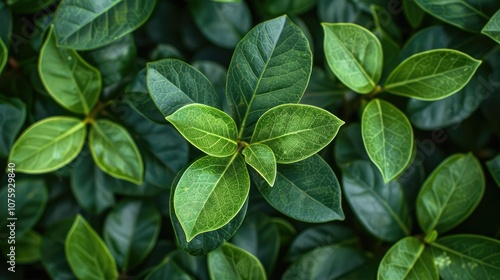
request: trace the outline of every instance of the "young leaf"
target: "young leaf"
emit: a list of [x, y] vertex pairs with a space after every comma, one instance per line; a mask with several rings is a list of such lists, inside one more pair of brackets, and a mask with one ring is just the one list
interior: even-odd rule
[[267, 279], [265, 271], [261, 263], [255, 256], [244, 250], [229, 243], [226, 243], [218, 249], [212, 252], [208, 256], [208, 264], [210, 276], [211, 279], [248, 279], [265, 280]]
[[188, 64], [179, 60], [173, 59], [166, 59], [147, 64], [147, 85], [152, 99], [161, 112], [166, 116], [171, 115], [181, 107], [191, 103], [200, 103], [217, 108], [221, 108], [220, 98], [210, 82], [203, 74]]
[[166, 120], [172, 123], [185, 138], [196, 147], [207, 154], [216, 157], [226, 157], [234, 154], [237, 148], [237, 128], [232, 118], [221, 110], [205, 105], [196, 103], [187, 105], [177, 110], [171, 115], [166, 117]]
[[9, 152], [11, 149], [13, 143], [24, 123], [26, 118], [26, 104], [18, 98], [6, 98], [0, 97], [0, 118], [2, 121], [0, 124], [0, 131], [9, 132], [7, 133], [2, 133], [0, 137], [0, 158], [4, 158], [8, 157]]
[[420, 25], [425, 15], [423, 10], [417, 5], [415, 0], [403, 0], [402, 3], [403, 7], [403, 11], [408, 22], [411, 26], [411, 27], [416, 28]]
[[246, 163], [253, 167], [267, 182], [272, 188], [275, 182], [277, 170], [276, 161], [273, 151], [267, 145], [255, 143], [248, 146], [244, 149], [242, 153], [245, 157]]
[[325, 110], [313, 106], [294, 104], [285, 104], [273, 108], [262, 115], [257, 122], [251, 141], [252, 144], [256, 143], [265, 144], [271, 148], [275, 155], [277, 163], [293, 163], [308, 158], [322, 149], [331, 142], [344, 122], [332, 114]]
[[115, 261], [103, 241], [82, 216], [77, 215], [73, 224], [67, 235], [65, 243], [65, 251], [68, 262], [75, 275], [80, 279], [98, 280], [103, 279], [118, 279], [118, 274]]
[[494, 279], [500, 275], [500, 259], [498, 255], [500, 251], [500, 241], [483, 236], [461, 234], [463, 235], [454, 235], [441, 238], [431, 244], [434, 259], [442, 279]]
[[429, 248], [426, 248], [422, 242], [414, 237], [405, 237], [390, 248], [382, 260], [379, 267], [377, 279], [429, 279], [439, 279], [439, 274], [432, 255]]
[[4, 67], [6, 64], [8, 57], [8, 53], [7, 48], [5, 44], [2, 39], [1, 37], [0, 40], [0, 73], [2, 72]]
[[101, 170], [114, 177], [132, 182], [133, 184], [141, 185], [143, 181], [144, 169], [142, 158], [132, 138], [125, 128], [109, 120], [99, 119], [92, 125], [89, 136], [89, 145], [93, 159], [97, 165]]
[[278, 165], [277, 176], [275, 182], [274, 187], [270, 188], [268, 184], [261, 176], [256, 173], [252, 173], [252, 178], [260, 192], [269, 203], [276, 209], [282, 213], [297, 220], [312, 223], [318, 223], [336, 220], [344, 220], [344, 214], [341, 207], [341, 197], [340, 186], [335, 175], [328, 164], [318, 155], [314, 155], [297, 163], [282, 165]]
[[113, 1], [109, 0], [96, 2], [92, 1], [65, 0], [59, 4], [54, 19], [54, 30], [57, 37], [57, 44], [63, 46], [78, 50], [85, 50], [94, 49], [108, 44], [120, 38], [133, 31], [143, 24], [149, 17], [153, 11], [156, 1], [152, 0], [141, 1], [135, 0], [129, 0]]
[[102, 86], [101, 76], [99, 70], [95, 68], [82, 59], [75, 50], [57, 47], [54, 33], [51, 28], [43, 46], [40, 52], [38, 67], [40, 78], [45, 88], [55, 101], [56, 101], [64, 108], [74, 113], [87, 114], [91, 111], [98, 99]]
[[438, 49], [427, 51], [416, 54], [403, 61], [397, 68], [393, 70], [387, 79], [385, 84], [384, 89], [394, 94], [424, 100], [436, 100], [444, 98], [455, 93], [464, 87], [469, 81], [481, 63], [481, 61], [475, 59], [464, 53], [455, 50], [447, 49]]
[[421, 229], [427, 233], [434, 230], [441, 234], [455, 227], [468, 217], [478, 205], [483, 195], [485, 187], [485, 180], [482, 168], [478, 160], [471, 154], [455, 154], [444, 160], [431, 174], [424, 183], [417, 198], [416, 209], [418, 221]]
[[498, 186], [500, 187], [500, 154], [499, 154], [492, 159], [486, 162], [486, 164], [489, 170], [491, 175], [495, 181]]
[[500, 44], [500, 10], [498, 10], [490, 19], [486, 25], [485, 25], [481, 31], [481, 33], [482, 33], [490, 37], [498, 43]]
[[235, 49], [228, 71], [226, 90], [230, 109], [239, 129], [239, 139], [245, 139], [249, 138], [258, 119], [267, 110], [281, 104], [290, 103], [298, 103], [307, 86], [312, 68], [312, 56], [308, 41], [300, 29], [286, 15], [262, 23], [253, 28], [241, 41]]
[[33, 174], [45, 173], [57, 170], [72, 161], [80, 152], [84, 144], [86, 135], [85, 125], [80, 119], [69, 117], [50, 117], [36, 123], [27, 128], [16, 141], [13, 145], [9, 158], [9, 162], [14, 162], [16, 165], [16, 171]]
[[250, 186], [250, 179], [243, 159], [237, 152], [233, 156], [225, 158], [206, 156], [194, 162], [183, 174], [178, 184], [174, 194], [174, 210], [185, 233], [187, 242], [190, 242], [193, 238], [202, 233], [219, 229], [231, 221], [238, 213], [244, 204], [249, 192]]
[[325, 35], [324, 44], [325, 53], [328, 64], [337, 77], [349, 88], [355, 92], [364, 93], [369, 93], [373, 91], [381, 77], [383, 57], [381, 44], [374, 34], [361, 26], [349, 23], [336, 23], [332, 24], [326, 23], [322, 23]]
[[392, 180], [403, 172], [409, 164], [413, 150], [413, 131], [410, 123], [404, 114], [399, 109], [388, 102], [378, 99], [372, 99], [363, 110], [361, 126], [363, 141], [367, 152], [370, 158], [375, 164], [383, 175], [384, 181], [386, 183]]

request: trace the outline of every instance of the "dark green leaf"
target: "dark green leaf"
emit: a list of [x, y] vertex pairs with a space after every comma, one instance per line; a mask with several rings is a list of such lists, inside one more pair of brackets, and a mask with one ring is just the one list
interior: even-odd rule
[[[33, 230], [28, 230], [20, 237], [16, 237], [15, 249], [16, 257], [16, 263], [23, 264], [28, 264], [37, 262], [41, 260], [41, 248], [42, 236], [37, 232]], [[3, 245], [8, 248], [7, 241], [1, 245]]]
[[[0, 2], [0, 41], [3, 41], [4, 44], [9, 44], [5, 42], [10, 42], [11, 35], [13, 24], [12, 15], [10, 10], [4, 2]], [[16, 50], [15, 47], [14, 50]]]
[[0, 138], [0, 158], [6, 158], [8, 155], [14, 141], [19, 132], [23, 125], [26, 118], [26, 106], [24, 102], [17, 98], [5, 99], [0, 95], [0, 119], [3, 121], [0, 121], [0, 130], [3, 132]]
[[445, 48], [449, 46], [451, 41], [456, 37], [461, 37], [460, 33], [454, 34], [456, 33], [450, 31], [451, 28], [444, 26], [439, 25], [435, 25], [430, 27], [423, 29], [416, 33], [407, 41], [400, 54], [400, 60], [402, 61], [406, 59], [414, 54], [435, 49], [440, 49]]
[[25, 14], [29, 14], [33, 13], [37, 11], [46, 9], [56, 1], [54, 0], [7, 0], [6, 2], [13, 11], [17, 13]]
[[498, 10], [490, 19], [486, 25], [485, 25], [481, 31], [481, 33], [482, 33], [490, 37], [498, 43], [500, 44], [500, 10]]
[[336, 138], [334, 151], [336, 164], [342, 168], [347, 165], [357, 160], [370, 160], [365, 148], [364, 145], [361, 132], [361, 125], [358, 123], [351, 123], [346, 126], [340, 130], [339, 134]]
[[191, 279], [208, 280], [207, 262], [205, 257], [194, 257], [187, 254], [181, 250], [176, 250], [166, 256], [162, 262], [145, 278], [149, 280], [156, 279], [160, 280], [167, 279]]
[[361, 2], [363, 1], [349, 0], [338, 0], [334, 1], [330, 0], [318, 0], [318, 16], [321, 22], [350, 22], [366, 26], [370, 23], [372, 19], [368, 13], [368, 7]]
[[311, 78], [309, 82], [308, 86], [300, 102], [300, 103], [305, 104], [313, 105], [318, 107], [325, 108], [335, 102], [335, 104], [340, 103], [343, 97], [349, 90], [343, 87], [340, 87], [337, 81], [333, 78], [329, 77], [325, 71], [321, 68], [317, 67], [313, 67]]
[[295, 0], [283, 1], [265, 0], [263, 4], [267, 12], [272, 16], [278, 16], [283, 14], [294, 15], [300, 14], [305, 12], [314, 6], [316, 0]]
[[413, 28], [417, 28], [421, 23], [424, 17], [424, 13], [423, 11], [416, 3], [417, 0], [403, 0], [402, 4], [403, 6], [403, 11], [408, 22]]
[[211, 279], [248, 279], [263, 280], [267, 279], [265, 271], [259, 260], [254, 256], [248, 252], [229, 243], [225, 243], [218, 249], [212, 252], [208, 256], [208, 265]]
[[75, 280], [77, 279], [70, 268], [65, 255], [64, 240], [61, 242], [55, 241], [53, 238], [43, 237], [41, 248], [41, 260], [44, 267], [52, 279], [65, 280]]
[[500, 187], [500, 154], [499, 154], [492, 159], [486, 162], [486, 164], [489, 170], [491, 175], [495, 181], [498, 186]]
[[245, 157], [246, 163], [253, 167], [266, 181], [271, 187], [273, 186], [276, 178], [277, 169], [275, 156], [271, 148], [266, 145], [256, 143], [258, 144], [252, 144], [248, 146], [244, 149], [242, 153]]

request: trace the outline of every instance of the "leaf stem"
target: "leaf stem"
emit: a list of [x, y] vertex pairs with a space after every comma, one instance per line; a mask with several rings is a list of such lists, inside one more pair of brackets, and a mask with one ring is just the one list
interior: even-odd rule
[[86, 117], [83, 121], [85, 123], [94, 124], [95, 122], [95, 120], [98, 114], [102, 112], [110, 103], [103, 103], [102, 101], [98, 101], [98, 102], [94, 108]]

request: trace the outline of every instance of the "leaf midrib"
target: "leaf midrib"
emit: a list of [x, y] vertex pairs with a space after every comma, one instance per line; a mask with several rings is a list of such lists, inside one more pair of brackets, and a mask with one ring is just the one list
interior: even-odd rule
[[458, 256], [462, 258], [465, 258], [474, 262], [476, 262], [482, 265], [492, 268], [496, 270], [500, 270], [500, 268], [491, 264], [485, 262], [481, 260], [465, 254], [440, 244], [437, 242], [433, 242], [429, 244], [432, 246], [441, 249], [441, 250], [449, 252]]
[[414, 269], [416, 263], [422, 254], [425, 248], [425, 246], [424, 245], [420, 243], [419, 245], [419, 249], [416, 255], [414, 256], [416, 256], [412, 261], [411, 265], [410, 265], [408, 270], [407, 270], [402, 278], [402, 279], [406, 279], [406, 278], [410, 272]]
[[324, 124], [326, 125], [316, 126], [312, 128], [308, 128], [286, 133], [274, 137], [263, 139], [265, 140], [259, 140], [256, 142], [252, 142], [252, 144], [263, 144], [263, 143], [271, 141], [285, 137], [311, 131], [316, 131], [314, 130], [319, 129], [324, 127], [328, 127], [331, 125], [329, 124]]
[[[69, 67], [68, 63], [63, 63], [63, 64], [68, 72], [72, 82], [75, 86], [78, 92], [78, 96], [82, 105], [84, 113], [87, 114], [89, 113], [89, 107], [87, 103], [83, 93], [80, 88], [73, 74], [75, 71]], [[73, 59], [75, 59], [79, 61], [75, 61], [75, 68], [78, 67], [78, 62], [80, 62], [80, 58], [73, 49], [68, 51], [72, 53]], [[61, 61], [66, 61], [62, 53], [57, 50], [56, 50]], [[54, 47], [57, 49], [56, 45]]]

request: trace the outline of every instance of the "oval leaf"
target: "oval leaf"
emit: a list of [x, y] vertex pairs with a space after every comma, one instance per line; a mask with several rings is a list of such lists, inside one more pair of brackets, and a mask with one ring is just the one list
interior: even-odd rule
[[0, 96], [0, 118], [2, 121], [0, 124], [0, 131], [9, 132], [7, 133], [2, 133], [0, 137], [0, 158], [6, 158], [8, 155], [13, 143], [24, 123], [26, 118], [26, 104], [18, 98], [11, 98], [7, 99]]
[[314, 223], [318, 223], [336, 220], [344, 220], [344, 215], [341, 206], [341, 195], [340, 186], [335, 175], [328, 164], [318, 155], [313, 155], [312, 157], [296, 163], [283, 165], [278, 165], [277, 175], [274, 187], [270, 188], [267, 182], [255, 173], [252, 173], [252, 178], [261, 193], [268, 202], [276, 209], [282, 213], [295, 219], [306, 222]]
[[397, 68], [393, 70], [387, 79], [385, 84], [384, 89], [394, 94], [424, 100], [438, 100], [454, 94], [463, 88], [469, 81], [481, 63], [481, 61], [475, 59], [464, 53], [449, 49], [437, 49], [416, 54], [403, 61]]
[[9, 158], [9, 162], [14, 162], [16, 165], [16, 171], [26, 173], [36, 174], [54, 171], [64, 166], [73, 160], [80, 152], [84, 144], [86, 135], [85, 125], [81, 120], [70, 117], [50, 117], [36, 123], [27, 128], [21, 135], [13, 145]]
[[269, 110], [260, 117], [256, 125], [251, 141], [252, 144], [257, 143], [265, 144], [271, 148], [274, 153], [278, 163], [293, 163], [308, 158], [322, 149], [331, 142], [344, 122], [332, 114], [325, 110], [313, 106], [294, 104], [281, 105]]
[[175, 213], [185, 232], [187, 242], [189, 242], [196, 236], [202, 233], [219, 229], [231, 221], [238, 213], [244, 204], [249, 192], [250, 186], [250, 181], [244, 161], [240, 155], [237, 153], [231, 157], [222, 158], [206, 156], [194, 162], [184, 173], [180, 179], [174, 194], [174, 205]]
[[410, 162], [413, 149], [413, 144], [414, 140], [412, 127], [409, 121], [404, 114], [398, 108], [387, 102], [379, 99], [372, 99], [363, 110], [361, 126], [362, 134], [364, 145], [369, 156], [381, 172], [386, 183], [394, 179], [404, 171]]
[[174, 125], [183, 136], [192, 144], [196, 147], [209, 155], [217, 157], [226, 157], [234, 154], [237, 148], [237, 129], [236, 125], [231, 117], [222, 111], [206, 105], [194, 103], [184, 106], [171, 115], [165, 118]]
[[89, 145], [93, 159], [99, 168], [106, 173], [116, 178], [126, 180], [138, 185], [142, 185], [144, 169], [142, 158], [130, 134], [121, 126], [111, 121], [102, 119], [97, 121], [92, 125], [89, 136]]
[[455, 154], [444, 160], [431, 174], [424, 183], [420, 191], [417, 201], [416, 208], [418, 221], [422, 230], [427, 233], [436, 230], [440, 234], [453, 228], [459, 224], [464, 220], [472, 213], [479, 203], [483, 195], [485, 187], [485, 180], [482, 168], [478, 160], [471, 154]]
[[490, 19], [486, 25], [485, 25], [481, 31], [481, 33], [482, 33], [490, 37], [498, 43], [500, 44], [500, 10], [498, 10]]
[[111, 0], [99, 1], [93, 1], [65, 0], [59, 4], [54, 20], [54, 31], [57, 36], [57, 44], [63, 46], [78, 50], [83, 50], [94, 49], [108, 44], [120, 38], [136, 29], [144, 23], [150, 16], [156, 4], [156, 0], [148, 0], [144, 1], [132, 0], [123, 0], [115, 1]]
[[277, 171], [276, 160], [273, 151], [267, 145], [255, 143], [248, 146], [244, 149], [242, 153], [245, 157], [246, 163], [253, 167], [266, 181], [271, 187], [273, 186], [276, 178]]
[[218, 249], [212, 252], [208, 256], [208, 266], [211, 279], [248, 279], [263, 280], [267, 279], [265, 271], [261, 263], [256, 257], [244, 250], [229, 243], [226, 243]]

